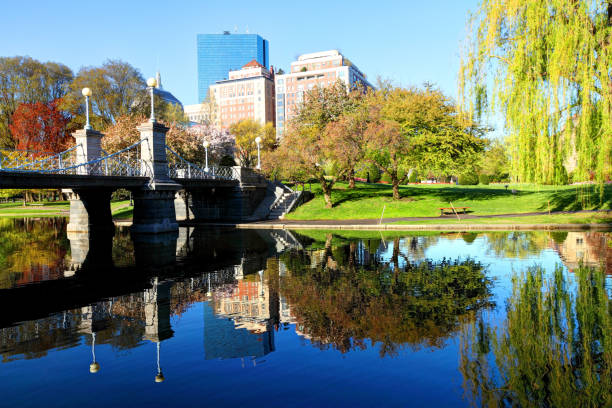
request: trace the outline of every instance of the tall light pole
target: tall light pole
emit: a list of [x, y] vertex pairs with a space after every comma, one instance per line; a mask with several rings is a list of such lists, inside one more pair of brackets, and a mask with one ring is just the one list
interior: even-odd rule
[[259, 170], [261, 169], [260, 152], [260, 145], [262, 140], [260, 136], [256, 137], [255, 141], [257, 145], [258, 160], [257, 167], [255, 167]]
[[208, 148], [210, 144], [209, 141], [205, 140], [203, 143], [203, 147], [205, 148], [205, 172], [207, 172], [209, 171], [208, 162]]
[[91, 124], [90, 126], [89, 109], [89, 98], [92, 94], [92, 92], [90, 88], [86, 87], [82, 89], [82, 94], [85, 98], [86, 106], [86, 123], [84, 128], [87, 130], [93, 129], [92, 128]]
[[151, 102], [151, 115], [149, 121], [153, 123], [157, 122], [156, 121], [154, 110], [154, 90], [157, 85], [157, 81], [155, 78], [151, 77], [151, 78], [147, 79], [147, 84], [148, 88], [146, 88], [150, 90]]

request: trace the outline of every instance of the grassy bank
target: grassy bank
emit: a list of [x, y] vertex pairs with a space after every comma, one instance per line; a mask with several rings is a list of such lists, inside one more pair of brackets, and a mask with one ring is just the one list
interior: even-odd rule
[[403, 217], [434, 217], [440, 214], [439, 207], [449, 207], [451, 202], [456, 207], [470, 207], [470, 213], [476, 215], [485, 215], [523, 213], [547, 211], [572, 211], [598, 209], [610, 209], [612, 205], [612, 185], [606, 185], [603, 202], [599, 200], [598, 186], [557, 186], [509, 185], [508, 190], [502, 185], [476, 186], [437, 185], [418, 185], [404, 186], [400, 187], [401, 200], [395, 202], [392, 198], [392, 191], [390, 185], [358, 183], [356, 188], [348, 189], [346, 183], [337, 183], [332, 194], [334, 206], [331, 210], [326, 208], [320, 187], [313, 184], [313, 191], [315, 198], [288, 215], [287, 220], [379, 219], [384, 208], [384, 218]]
[[[52, 202], [28, 203], [24, 207], [22, 202], [8, 203], [0, 203], [0, 217], [60, 217], [69, 215], [69, 202], [65, 201], [58, 201]], [[115, 201], [111, 202], [111, 210], [113, 218], [128, 219], [132, 217], [133, 207], [129, 207], [129, 200], [124, 200], [120, 201]]]

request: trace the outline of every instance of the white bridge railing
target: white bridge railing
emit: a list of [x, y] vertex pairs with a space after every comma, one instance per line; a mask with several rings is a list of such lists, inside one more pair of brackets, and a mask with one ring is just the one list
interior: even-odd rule
[[[146, 161], [141, 160], [140, 150], [143, 139], [117, 152], [109, 154], [102, 149], [102, 157], [83, 163], [78, 163], [78, 158], [84, 156], [83, 147], [79, 144], [65, 151], [58, 153], [41, 152], [20, 150], [0, 149], [0, 172], [81, 175], [119, 176], [130, 177], [153, 177], [152, 170]], [[203, 168], [186, 160], [166, 145], [168, 163], [169, 177], [179, 179], [191, 179], [240, 180], [240, 175], [236, 168], [223, 166], [211, 166], [207, 168]]]
[[74, 166], [76, 162], [77, 149], [83, 149], [79, 143], [78, 145], [59, 153], [45, 152], [25, 150], [0, 149], [0, 171], [27, 172], [38, 172], [58, 169], [62, 169]]
[[[82, 148], [80, 144], [57, 154], [38, 152], [30, 152], [4, 149], [0, 151], [0, 172], [58, 174], [115, 176], [134, 177], [150, 177], [152, 172], [149, 166], [140, 159], [139, 147], [142, 141], [138, 141], [132, 145], [112, 154], [104, 152], [105, 156], [83, 163], [77, 163], [76, 158], [78, 153], [76, 149]], [[44, 154], [51, 155], [43, 158]]]
[[210, 179], [233, 180], [239, 179], [239, 176], [233, 167], [217, 166], [211, 166], [206, 169], [199, 166], [186, 160], [168, 146], [165, 147], [169, 153], [168, 160], [169, 174], [170, 178], [185, 179]]

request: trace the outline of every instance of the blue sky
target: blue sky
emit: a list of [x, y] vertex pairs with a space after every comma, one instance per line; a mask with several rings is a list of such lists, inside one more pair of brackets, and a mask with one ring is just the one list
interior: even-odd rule
[[468, 12], [476, 8], [478, 0], [406, 0], [352, 1], [336, 0], [300, 2], [284, 1], [232, 1], [180, 0], [170, 1], [110, 0], [90, 2], [37, 0], [24, 3], [11, 1], [3, 5], [3, 23], [0, 27], [0, 56], [28, 55], [39, 60], [63, 62], [76, 72], [82, 66], [99, 65], [107, 59], [122, 59], [139, 68], [145, 77], [153, 76], [159, 63], [164, 87], [186, 104], [197, 103], [196, 33], [220, 33], [224, 30], [257, 33], [270, 41], [270, 60], [273, 66], [286, 69], [298, 54], [337, 48], [355, 63], [373, 82], [379, 75], [400, 85], [420, 84], [425, 81], [434, 82], [449, 95], [455, 97], [460, 44], [464, 37]]

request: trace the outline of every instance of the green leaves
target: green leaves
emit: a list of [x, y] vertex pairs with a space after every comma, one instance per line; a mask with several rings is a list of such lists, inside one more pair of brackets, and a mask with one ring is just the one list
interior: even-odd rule
[[[460, 96], [463, 108], [479, 117], [486, 112], [503, 114], [512, 151], [510, 172], [514, 181], [559, 184], [567, 179], [566, 174], [573, 171], [580, 181], [590, 180], [592, 176], [602, 182], [612, 174], [612, 138], [611, 111], [612, 93], [610, 67], [612, 55], [611, 8], [608, 1], [567, 0], [483, 0], [471, 21], [468, 46], [465, 50], [459, 75]], [[592, 121], [593, 114], [603, 120]]]

